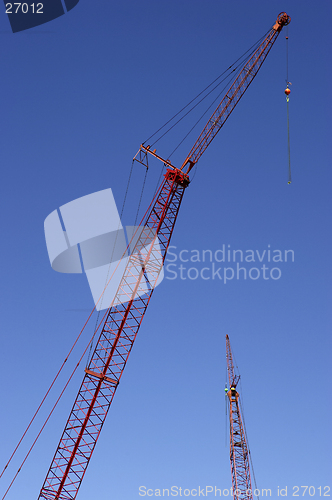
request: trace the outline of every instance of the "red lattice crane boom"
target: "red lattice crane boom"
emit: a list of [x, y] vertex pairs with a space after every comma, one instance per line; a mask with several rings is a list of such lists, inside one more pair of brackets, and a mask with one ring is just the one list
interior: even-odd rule
[[[160, 262], [165, 259], [184, 192], [189, 183], [188, 174], [227, 119], [254, 78], [284, 25], [288, 24], [291, 18], [285, 13], [281, 13], [272, 29], [246, 64], [211, 117], [197, 141], [181, 167], [177, 168], [159, 156], [147, 146], [142, 145], [135, 159], [145, 164], [149, 153], [161, 160], [167, 168], [163, 181], [147, 212], [144, 226], [130, 257], [112, 306], [108, 311], [88, 367], [85, 371], [83, 380], [38, 498], [50, 500], [72, 500], [76, 497], [124, 369], [159, 275], [161, 269]], [[151, 235], [159, 240], [159, 250], [152, 242]], [[147, 291], [143, 286], [143, 282], [149, 285]]]
[[187, 166], [187, 174], [192, 169], [226, 121], [229, 116], [255, 77], [277, 38], [284, 25], [288, 25], [291, 19], [284, 11], [278, 15], [277, 20], [273, 27], [254, 53], [244, 66], [239, 74], [210, 118], [182, 165], [181, 170]]
[[245, 431], [239, 405], [239, 394], [236, 389], [240, 377], [235, 373], [231, 348], [228, 335], [226, 335], [226, 352], [229, 387], [227, 394], [229, 401], [230, 442], [230, 457], [232, 480], [232, 487], [234, 500], [253, 500], [249, 461], [249, 452], [246, 440]]

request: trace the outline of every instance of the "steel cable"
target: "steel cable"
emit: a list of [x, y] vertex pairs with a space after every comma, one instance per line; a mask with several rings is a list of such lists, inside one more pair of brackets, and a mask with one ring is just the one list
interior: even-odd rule
[[203, 94], [216, 82], [226, 73], [237, 63], [239, 62], [238, 66], [234, 69], [227, 75], [209, 92], [174, 124], [156, 140], [151, 144], [153, 145], [155, 144], [186, 116], [216, 88], [236, 70], [240, 64], [243, 65], [243, 61], [240, 62], [249, 51], [252, 52], [244, 59], [247, 60], [256, 49], [259, 44], [266, 36], [270, 29], [257, 41], [232, 64], [216, 78], [206, 87], [190, 101], [179, 111], [163, 125], [144, 141], [143, 144], [147, 143], [151, 139], [159, 132], [170, 123], [187, 108], [191, 104]]

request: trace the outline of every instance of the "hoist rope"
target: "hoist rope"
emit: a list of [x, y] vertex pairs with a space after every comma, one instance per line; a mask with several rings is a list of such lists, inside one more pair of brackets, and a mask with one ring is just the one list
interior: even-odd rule
[[[104, 297], [104, 291], [106, 290], [109, 279], [109, 274], [112, 261], [115, 249], [118, 234], [121, 224], [122, 217], [124, 210], [129, 189], [133, 170], [134, 161], [133, 159], [131, 166], [128, 179], [122, 207], [115, 239], [113, 246], [112, 252], [108, 269], [107, 276], [106, 275], [104, 290], [101, 297], [101, 301], [100, 308], [97, 313], [97, 316], [95, 326], [95, 334], [98, 329], [97, 327], [100, 315], [100, 312]], [[91, 358], [93, 343], [91, 343], [86, 363], [86, 368], [87, 368]]]
[[[105, 319], [109, 309], [107, 309], [104, 314], [87, 345], [77, 364], [72, 372], [59, 396], [47, 417], [45, 421], [22, 462], [10, 484], [1, 500], [3, 500], [6, 496], [17, 477], [27, 459], [51, 416], [59, 402], [69, 384], [77, 369], [81, 363], [89, 348], [97, 332]], [[96, 305], [91, 312], [87, 320], [64, 361], [46, 394], [18, 444], [11, 456], [2, 472], [1, 477], [11, 461], [19, 446], [41, 407], [64, 366], [74, 348], [93, 313], [96, 308]], [[109, 280], [110, 281], [117, 269], [120, 262], [127, 252], [130, 247], [130, 244], [136, 236], [136, 231], [135, 231], [118, 264], [114, 270]], [[156, 199], [157, 193], [154, 196], [141, 221], [141, 225]], [[106, 286], [96, 304], [97, 305], [103, 294], [106, 288]]]
[[139, 201], [136, 215], [135, 219], [134, 226], [136, 226], [137, 221], [141, 204], [142, 199], [145, 186], [148, 172], [148, 168], [146, 168], [145, 176], [144, 177], [143, 184]]
[[230, 80], [237, 78], [241, 71], [242, 70], [244, 61], [247, 62], [254, 52], [261, 39], [255, 44], [254, 49], [250, 52], [246, 58], [234, 68], [230, 74], [226, 76], [198, 102], [184, 115], [158, 139], [154, 144], [165, 135], [174, 127], [186, 116], [195, 108], [207, 97], [222, 83], [227, 80], [226, 84], [222, 89], [217, 96], [210, 105], [192, 127], [189, 131], [178, 144], [169, 156], [169, 159], [173, 154], [185, 140], [200, 122], [210, 109], [220, 97], [227, 88], [230, 83]]
[[158, 188], [160, 185], [160, 183], [162, 176], [165, 166], [165, 164], [163, 164], [161, 168], [160, 174], [155, 188], [154, 195], [154, 197], [156, 193], [158, 189]]
[[[224, 81], [228, 78], [229, 78], [230, 75], [227, 75], [201, 99], [193, 106], [180, 118], [157, 139], [151, 144], [154, 145], [168, 133], [178, 124], [192, 111], [202, 102]], [[236, 70], [237, 68], [234, 68], [231, 73], [231, 76]]]
[[[234, 76], [234, 71], [236, 76], [239, 72], [239, 68], [242, 68], [243, 64], [243, 60], [241, 63], [232, 70], [230, 74], [227, 75], [201, 99], [193, 106], [180, 118], [156, 140], [153, 144], [154, 145], [169, 132], [179, 123], [190, 113], [202, 102], [216, 89], [226, 80], [228, 80]], [[228, 85], [227, 83], [226, 85], [220, 93], [219, 97]], [[189, 135], [190, 131], [180, 143], [181, 144], [185, 138]], [[246, 61], [250, 58], [251, 54], [244, 60]], [[202, 117], [201, 117], [197, 123], [195, 124], [193, 128], [198, 124]], [[212, 104], [217, 100], [215, 99]], [[212, 106], [211, 104], [208, 109]], [[206, 114], [204, 112], [203, 116]], [[176, 147], [174, 151], [178, 148]]]
[[[35, 419], [55, 383], [63, 369], [68, 359], [75, 347], [80, 338], [92, 315], [96, 308], [96, 305], [92, 310], [89, 316], [80, 332], [67, 355], [61, 366], [50, 385], [46, 393], [33, 416], [19, 441], [2, 471], [0, 477], [1, 478], [10, 463], [28, 431]], [[131, 176], [132, 172], [132, 168], [131, 168], [123, 205], [121, 214], [122, 214], [129, 186]], [[94, 336], [97, 330], [95, 326], [95, 331], [91, 341], [92, 342]], [[91, 350], [91, 343], [89, 343]]]
[[28, 425], [22, 436], [13, 452], [5, 466], [0, 475], [0, 479], [1, 478], [23, 440], [26, 434], [41, 408], [52, 388], [54, 384], [59, 376], [63, 368], [79, 339], [85, 328], [93, 313], [95, 308], [91, 312], [83, 327], [66, 357], [57, 373], [45, 395]]
[[291, 176], [291, 169], [290, 150], [290, 139], [289, 120], [289, 99], [287, 96], [287, 128], [288, 146], [288, 184], [291, 184], [292, 181]]
[[[215, 79], [204, 89], [198, 94], [190, 101], [179, 111], [163, 125], [144, 141], [143, 144], [147, 143], [151, 139], [159, 132], [170, 123], [198, 98], [203, 94], [215, 83], [237, 63], [243, 59], [250, 50], [252, 52], [245, 59], [249, 59], [252, 54], [256, 49], [258, 45], [266, 36], [270, 30], [269, 30], [256, 42], [244, 53], [232, 64]], [[173, 128], [199, 104], [212, 92], [226, 79], [237, 69], [240, 64], [243, 65], [243, 60], [237, 67], [232, 70], [230, 74], [226, 75], [223, 80], [222, 80], [211, 90], [173, 125], [157, 139], [151, 145], [157, 144], [156, 143]]]
[[[229, 85], [229, 81], [227, 81], [226, 85], [225, 85], [216, 97], [209, 106], [195, 123], [192, 127], [188, 132], [178, 144], [168, 157], [169, 158], [170, 158], [190, 134], [203, 118], [208, 112], [215, 103], [217, 101], [228, 86]], [[235, 74], [236, 78], [240, 72], [242, 68], [242, 64], [233, 70], [234, 71], [238, 70]], [[228, 77], [229, 79], [234, 76], [232, 73]], [[216, 87], [210, 92], [214, 91]], [[221, 80], [224, 81], [225, 79]], [[198, 105], [201, 101], [197, 104]]]
[[[27, 453], [25, 457], [21, 463], [15, 475], [5, 493], [1, 500], [3, 500], [6, 496], [17, 477], [23, 466], [30, 454], [47, 423], [56, 407], [65, 391], [75, 373], [86, 353], [88, 349], [90, 342], [89, 342], [81, 357], [75, 367], [67, 381], [63, 389], [51, 410], [48, 415], [45, 421]], [[106, 316], [107, 311], [106, 311], [104, 316]], [[94, 336], [96, 332], [92, 335]], [[36, 413], [40, 410], [38, 409]]]
[[[126, 202], [133, 170], [134, 161], [133, 159], [131, 166], [123, 203], [120, 215], [118, 227], [116, 233], [109, 265], [107, 275], [105, 281], [104, 291], [105, 291], [107, 287], [109, 281], [109, 274], [114, 253], [116, 245], [119, 230], [122, 223], [122, 218]], [[136, 215], [134, 225], [135, 227], [139, 213], [141, 202], [148, 172], [148, 168], [146, 168], [144, 179], [139, 201]], [[92, 352], [93, 344], [91, 343], [87, 359], [86, 366], [87, 368], [90, 361]], [[98, 312], [96, 320], [95, 329], [95, 334], [98, 329], [97, 326], [99, 320], [101, 307]], [[101, 299], [101, 306], [103, 301], [104, 297], [104, 292], [103, 293]]]
[[288, 76], [288, 24], [286, 27], [286, 81], [287, 85], [289, 83]]
[[[291, 168], [290, 147], [290, 138], [289, 117], [289, 94], [286, 94], [287, 117], [287, 129], [288, 151], [288, 184], [291, 184], [292, 181], [291, 176]], [[287, 25], [286, 38], [286, 91], [289, 87], [289, 76], [288, 67], [289, 69], [288, 60], [288, 27]]]
[[[36, 411], [25, 430], [23, 434], [10, 457], [0, 475], [1, 478], [14, 456], [35, 419], [55, 383], [63, 369], [68, 359], [75, 347], [88, 323], [92, 316], [92, 315], [96, 308], [96, 305], [92, 310], [89, 316], [58, 371]], [[4, 499], [9, 490], [30, 453], [50, 417], [62, 396], [70, 381], [89, 347], [90, 347], [88, 358], [89, 358], [93, 344], [94, 338], [106, 313], [98, 325], [98, 321], [100, 316], [100, 311], [98, 311], [97, 319], [93, 335], [80, 360], [72, 373], [59, 397], [47, 418], [20, 467], [17, 472], [13, 480], [5, 494]], [[124, 209], [128, 192], [133, 169], [133, 162], [131, 168], [129, 175], [120, 217], [120, 224]], [[108, 273], [104, 290], [97, 303], [103, 299], [103, 295], [106, 288], [109, 272]], [[145, 175], [143, 189], [146, 181], [146, 173]], [[137, 211], [136, 220], [139, 213]], [[122, 257], [127, 253], [125, 251]], [[113, 248], [112, 257], [114, 250], [114, 246]], [[141, 199], [142, 197], [143, 191], [141, 194]], [[115, 247], [116, 240], [114, 244]], [[113, 275], [115, 271], [111, 274]]]

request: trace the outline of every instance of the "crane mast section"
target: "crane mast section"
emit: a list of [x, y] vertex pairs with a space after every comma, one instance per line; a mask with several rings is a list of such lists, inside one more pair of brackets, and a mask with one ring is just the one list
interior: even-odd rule
[[226, 335], [226, 351], [227, 367], [229, 383], [229, 389], [227, 393], [229, 401], [230, 440], [230, 457], [233, 494], [234, 500], [253, 500], [251, 482], [249, 459], [249, 451], [247, 446], [245, 433], [239, 405], [239, 394], [236, 389], [240, 376], [235, 374], [232, 352], [228, 335]]
[[234, 389], [229, 389], [228, 394], [230, 409], [229, 413], [230, 417], [230, 457], [232, 477], [232, 483], [234, 500], [253, 500], [252, 492], [249, 459], [249, 454], [245, 437], [244, 429], [239, 406], [239, 393]]
[[[170, 241], [184, 192], [188, 184], [188, 178], [179, 170], [168, 169], [148, 214], [145, 223], [141, 228], [116, 294], [111, 307], [108, 312], [89, 364], [85, 371], [84, 378], [38, 498], [50, 500], [71, 500], [75, 499], [117, 388], [153, 291], [159, 277]], [[158, 245], [155, 244], [158, 237]]]
[[284, 24], [279, 24], [278, 20], [269, 33], [245, 65], [210, 118], [184, 162], [181, 167], [181, 170], [188, 166], [186, 173], [188, 174], [207, 148], [224, 124], [240, 100], [255, 77], [277, 38]]

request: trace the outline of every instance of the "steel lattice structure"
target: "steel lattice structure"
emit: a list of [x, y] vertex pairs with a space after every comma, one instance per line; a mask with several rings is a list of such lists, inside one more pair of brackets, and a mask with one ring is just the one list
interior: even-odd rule
[[[80, 388], [38, 498], [50, 500], [74, 500], [77, 494], [127, 361], [160, 272], [170, 241], [184, 192], [189, 183], [188, 174], [227, 119], [254, 78], [284, 25], [288, 24], [291, 18], [285, 13], [280, 13], [275, 24], [241, 72], [212, 116], [180, 169], [158, 155], [147, 146], [142, 145], [135, 159], [147, 166], [148, 153], [162, 161], [167, 168], [165, 178], [151, 204], [144, 224], [144, 228], [138, 237], [111, 307], [108, 311], [89, 365], [85, 370], [83, 381]], [[230, 398], [232, 410], [236, 415], [238, 397]], [[240, 419], [234, 419], [234, 425], [240, 425]], [[240, 432], [240, 428], [234, 428], [234, 432]], [[160, 246], [154, 244], [158, 238]]]
[[239, 394], [236, 389], [240, 377], [235, 374], [232, 353], [228, 335], [226, 335], [226, 352], [229, 387], [227, 394], [229, 401], [230, 442], [230, 460], [231, 466], [233, 494], [234, 500], [253, 500], [251, 482], [249, 459], [249, 452], [246, 440], [244, 428], [239, 405]]
[[291, 18], [284, 12], [279, 14], [276, 22], [268, 34], [242, 69], [240, 73], [226, 93], [224, 97], [210, 118], [184, 162], [181, 169], [188, 165], [187, 174], [199, 159], [224, 124], [239, 101], [257, 74], [260, 68], [284, 26], [289, 24]]
[[[69, 500], [75, 498], [98, 438], [114, 395], [118, 386], [126, 363], [160, 272], [165, 257], [185, 188], [188, 184], [187, 175], [168, 169], [164, 180], [129, 260], [114, 300], [115, 305], [110, 308], [88, 367], [85, 371], [85, 376], [39, 496], [40, 499], [58, 499]], [[144, 294], [146, 281], [150, 283], [149, 290]], [[157, 237], [160, 245], [154, 245]], [[136, 295], [143, 292], [141, 296]]]

